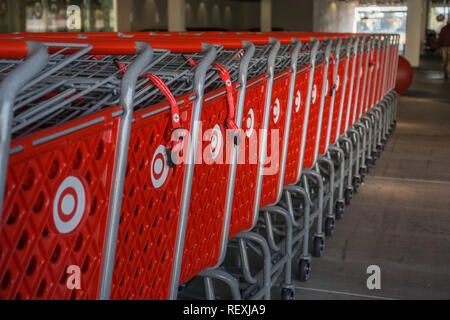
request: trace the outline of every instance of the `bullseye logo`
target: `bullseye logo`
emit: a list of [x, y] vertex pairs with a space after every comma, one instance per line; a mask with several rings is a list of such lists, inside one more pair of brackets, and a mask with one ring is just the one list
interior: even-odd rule
[[248, 113], [246, 125], [247, 127], [246, 134], [249, 139], [252, 136], [254, 127], [255, 117], [253, 109], [250, 109]]
[[273, 120], [275, 124], [277, 124], [280, 117], [280, 102], [278, 98], [277, 98], [275, 102], [275, 105], [273, 109]]
[[317, 99], [317, 87], [315, 84], [313, 89], [312, 96], [312, 103], [315, 104]]
[[53, 216], [55, 225], [58, 231], [63, 234], [69, 234], [77, 228], [81, 221], [85, 212], [86, 206], [86, 194], [85, 189], [81, 181], [75, 177], [71, 176], [66, 178], [59, 187], [53, 204]]
[[153, 186], [157, 189], [161, 187], [165, 182], [168, 176], [169, 171], [169, 167], [167, 164], [167, 157], [166, 148], [161, 144], [156, 151], [153, 157], [151, 165], [151, 178]]
[[297, 92], [297, 93], [296, 97], [295, 102], [296, 107], [295, 112], [298, 112], [300, 110], [301, 102], [301, 93], [299, 89]]
[[213, 160], [217, 158], [220, 153], [222, 147], [223, 141], [222, 131], [221, 130], [219, 125], [216, 125], [213, 130], [212, 132], [211, 141], [211, 155]]

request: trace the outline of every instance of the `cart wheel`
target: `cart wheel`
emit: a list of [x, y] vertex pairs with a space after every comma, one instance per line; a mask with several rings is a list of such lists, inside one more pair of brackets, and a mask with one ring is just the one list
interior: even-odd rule
[[281, 299], [284, 300], [295, 300], [295, 289], [283, 288], [281, 294]]
[[361, 183], [362, 182], [366, 181], [365, 180], [366, 175], [367, 171], [367, 168], [365, 167], [364, 167], [360, 168]]
[[327, 218], [325, 224], [325, 233], [327, 237], [332, 237], [335, 230], [335, 219], [333, 218]]
[[381, 143], [382, 141], [382, 146], [381, 147], [383, 151], [384, 149], [384, 144], [385, 146], [387, 144], [387, 140], [386, 139], [382, 139]]
[[360, 182], [360, 177], [354, 177], [353, 180], [353, 185], [354, 193], [358, 193], [358, 191], [360, 186], [361, 180]]
[[375, 165], [377, 160], [378, 160], [378, 152], [374, 151], [372, 153], [372, 164]]
[[347, 188], [345, 192], [345, 202], [346, 206], [349, 206], [350, 205], [353, 198], [353, 190], [351, 188]]
[[300, 278], [299, 280], [302, 282], [306, 282], [309, 280], [311, 271], [311, 264], [309, 260], [305, 259], [300, 259], [298, 267], [300, 269], [298, 270]]
[[335, 215], [337, 220], [341, 220], [343, 218], [345, 209], [345, 206], [344, 202], [338, 201], [336, 204], [336, 210]]
[[372, 159], [366, 159], [366, 173], [369, 173], [372, 167]]
[[319, 258], [323, 257], [324, 253], [325, 246], [325, 242], [323, 237], [316, 236], [315, 238], [314, 236], [313, 247], [313, 256]]

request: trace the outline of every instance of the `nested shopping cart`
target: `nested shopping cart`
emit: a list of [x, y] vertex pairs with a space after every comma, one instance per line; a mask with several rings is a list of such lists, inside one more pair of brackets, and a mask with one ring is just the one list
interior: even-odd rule
[[[279, 200], [283, 186], [285, 160], [288, 152], [289, 140], [287, 133], [293, 132], [295, 136], [302, 133], [302, 126], [295, 127], [291, 126], [283, 127], [291, 124], [290, 117], [294, 102], [296, 78], [297, 72], [297, 64], [304, 67], [309, 67], [309, 58], [311, 46], [309, 37], [303, 37], [304, 45], [299, 40], [293, 41], [292, 37], [278, 35], [274, 35], [280, 42], [280, 49], [277, 53], [273, 52], [269, 58], [268, 66], [273, 65], [271, 72], [274, 74], [273, 87], [278, 89], [268, 91], [268, 95], [273, 91], [272, 98], [266, 95], [264, 99], [255, 95], [255, 99], [263, 100], [264, 104], [260, 111], [264, 118], [261, 122], [266, 127], [287, 132], [276, 136], [277, 141], [272, 143], [277, 144], [283, 152], [274, 154], [279, 162], [272, 179], [266, 180], [267, 176], [263, 176], [263, 166], [260, 165], [259, 172], [257, 160], [253, 165], [253, 170], [243, 170], [245, 166], [251, 167], [250, 163], [243, 165], [238, 165], [237, 180], [241, 177], [248, 177], [253, 181], [258, 181], [253, 187], [256, 194], [255, 200], [261, 195], [268, 193], [265, 197], [271, 201], [267, 204], [276, 204]], [[252, 229], [256, 224], [258, 215], [259, 201], [252, 203], [248, 201], [248, 192], [240, 194], [235, 194], [235, 201], [240, 207], [234, 206], [230, 232], [230, 236], [234, 235], [243, 236], [240, 232]], [[247, 124], [247, 132], [253, 136], [256, 132], [254, 110], [250, 109]], [[264, 288], [257, 294], [269, 296], [270, 284], [264, 283]], [[236, 201], [241, 196], [245, 197], [249, 208], [242, 207], [242, 201]], [[256, 42], [258, 38], [267, 39], [264, 35], [253, 36], [252, 41]], [[252, 88], [252, 79], [247, 92], [247, 98], [253, 97], [249, 93]], [[265, 213], [272, 211], [278, 213], [282, 210], [272, 210], [272, 208], [264, 208]], [[300, 102], [297, 98], [296, 113], [300, 113]], [[269, 130], [267, 142], [270, 146], [271, 133]], [[272, 271], [277, 273], [284, 264], [280, 264], [277, 269]], [[245, 40], [247, 35], [234, 35]], [[270, 269], [266, 266], [265, 275], [270, 274]], [[290, 218], [286, 212], [285, 217], [290, 222]], [[245, 176], [238, 173], [241, 168]], [[249, 270], [244, 274], [249, 278]], [[260, 150], [262, 158], [265, 153]], [[246, 292], [255, 287], [250, 286]], [[252, 279], [248, 279], [249, 283], [253, 283]], [[290, 256], [288, 263], [290, 271]], [[265, 182], [266, 189], [262, 188]], [[241, 244], [245, 239], [240, 239]], [[274, 251], [280, 251], [276, 247]], [[291, 281], [287, 278], [286, 283]], [[290, 70], [293, 65], [294, 70]], [[258, 76], [255, 81], [259, 81]], [[253, 233], [252, 236], [258, 237]], [[244, 253], [244, 261], [246, 256]]]
[[[354, 41], [345, 35], [314, 35], [317, 39], [301, 34], [252, 34], [190, 33], [182, 36], [170, 34], [109, 33], [105, 34], [26, 34], [4, 35], [0, 38], [22, 38], [26, 40], [0, 40], [0, 100], [2, 104], [2, 142], [1, 173], [8, 176], [0, 184], [6, 188], [0, 227], [0, 297], [6, 299], [160, 299], [175, 298], [179, 287], [200, 273], [206, 280], [226, 274], [210, 272], [222, 263], [229, 238], [237, 237], [241, 256], [243, 297], [268, 298], [274, 282], [284, 271], [283, 298], [289, 298], [291, 262], [294, 242], [303, 238], [303, 246], [308, 245], [309, 216], [307, 200], [300, 220], [289, 207], [289, 201], [276, 208], [282, 192], [299, 183], [307, 168], [317, 169], [317, 157], [326, 153], [342, 131], [347, 133], [369, 109], [373, 114], [373, 144], [377, 148], [395, 114], [395, 95], [390, 92], [394, 82], [398, 36], [389, 35], [360, 37]], [[264, 268], [257, 276], [251, 275], [247, 252], [257, 243], [264, 252]], [[77, 267], [81, 273], [81, 290], [72, 290], [67, 285], [76, 285]], [[267, 158], [275, 164], [273, 172], [263, 166]], [[308, 248], [304, 248], [301, 262], [308, 262]], [[206, 281], [208, 297], [213, 297], [210, 282]], [[300, 264], [300, 270], [309, 271], [311, 265]], [[277, 155], [270, 150], [277, 144], [281, 152]], [[312, 217], [319, 217], [323, 210], [316, 210]], [[236, 298], [240, 287], [234, 286]], [[252, 149], [251, 140], [258, 146]]]
[[[226, 239], [227, 224], [224, 206], [230, 207], [225, 193], [224, 198], [215, 200], [217, 196], [223, 194], [222, 190], [224, 185], [228, 185], [229, 166], [219, 161], [215, 167], [210, 163], [202, 165], [197, 165], [196, 172], [193, 178], [192, 189], [190, 190], [192, 194], [192, 200], [189, 212], [189, 223], [186, 228], [186, 233], [184, 249], [184, 262], [181, 268], [180, 283], [183, 283], [199, 273], [209, 267], [214, 267], [219, 261], [222, 245], [221, 240]], [[211, 128], [217, 139], [217, 151], [211, 152], [211, 156], [218, 157], [222, 155], [227, 139], [225, 130], [216, 128], [221, 128], [226, 123], [227, 112], [229, 101], [226, 99], [229, 98], [224, 89], [217, 91], [220, 83], [224, 86], [223, 79], [217, 77], [206, 80], [205, 87], [211, 91], [205, 98], [205, 102], [202, 115], [203, 124], [207, 125], [211, 125], [211, 121], [216, 122], [214, 127]], [[223, 53], [220, 57], [223, 63], [227, 63], [231, 71], [230, 80], [236, 84], [237, 74], [236, 62], [240, 63], [242, 47], [240, 46]], [[141, 189], [135, 182], [130, 188], [125, 179], [125, 184], [124, 205], [128, 202], [127, 198], [133, 198], [129, 200], [130, 206], [134, 206], [141, 196]], [[215, 198], [207, 202], [205, 208], [204, 195], [204, 191], [208, 184], [212, 184], [215, 189], [211, 191], [211, 196]], [[155, 288], [155, 293], [161, 294], [161, 284], [155, 280], [148, 285]], [[115, 265], [119, 270], [122, 263], [127, 269], [131, 268], [128, 261], [118, 259]], [[255, 60], [253, 67], [253, 72], [258, 72], [265, 69], [259, 64], [260, 60]], [[126, 270], [127, 280], [123, 276], [119, 283], [130, 286], [129, 276], [129, 270]], [[149, 274], [157, 280], [163, 276], [158, 273], [158, 269], [154, 269]], [[162, 195], [156, 194], [154, 198], [155, 202], [161, 199], [164, 201], [167, 197], [166, 192]], [[188, 61], [194, 61], [196, 58], [185, 56], [183, 62], [187, 64], [192, 70], [193, 66], [188, 64]], [[122, 237], [121, 228], [119, 228], [119, 238], [117, 252], [121, 252], [121, 241]], [[166, 69], [176, 62], [175, 60], [169, 63], [163, 61], [161, 66]], [[214, 121], [213, 117], [220, 114], [225, 118]], [[130, 142], [130, 150], [133, 150], [134, 140], [132, 135]], [[138, 171], [133, 169], [129, 162], [127, 172]], [[133, 291], [134, 294], [138, 292], [145, 294], [146, 288], [139, 290]], [[126, 240], [134, 234], [127, 232], [124, 236]], [[211, 210], [215, 212], [217, 208], [218, 215], [214, 216], [210, 215]], [[126, 208], [122, 211], [130, 211], [136, 213], [132, 208]], [[154, 267], [164, 270], [164, 266], [160, 267], [156, 262]], [[142, 95], [139, 91], [135, 97], [139, 102], [139, 97]], [[162, 212], [167, 220], [170, 213]], [[137, 198], [130, 197], [135, 193], [140, 196]], [[162, 229], [162, 226], [156, 226], [153, 221], [154, 228]], [[203, 118], [203, 114], [208, 111], [211, 112]], [[115, 277], [117, 273], [120, 279], [120, 273], [114, 272]], [[146, 244], [142, 244], [146, 252]], [[177, 57], [183, 59], [183, 56], [179, 55]], [[170, 72], [170, 70], [164, 70], [165, 73]], [[122, 215], [122, 223], [125, 220]], [[131, 256], [133, 256], [133, 250], [131, 250]], [[170, 251], [166, 254], [170, 257]], [[131, 298], [137, 298], [132, 294]], [[162, 240], [156, 239], [158, 243]], [[179, 67], [175, 71], [179, 72]], [[132, 191], [127, 191], [129, 187]], [[230, 183], [231, 187], [235, 184]], [[148, 197], [144, 198], [147, 202]], [[203, 210], [204, 214], [199, 213]], [[158, 112], [151, 112], [154, 114]], [[164, 255], [167, 253], [160, 253]]]
[[[207, 78], [205, 85], [207, 93], [203, 107], [201, 119], [204, 130], [209, 129], [211, 137], [204, 136], [211, 144], [202, 151], [204, 158], [201, 164], [197, 164], [193, 178], [191, 192], [191, 200], [189, 211], [179, 283], [183, 284], [206, 269], [215, 268], [222, 263], [228, 238], [229, 217], [231, 208], [231, 198], [234, 188], [235, 163], [227, 163], [231, 156], [229, 147], [230, 137], [226, 131], [228, 122], [230, 114], [230, 104], [236, 104], [238, 99], [236, 84], [241, 86], [247, 84], [244, 80], [247, 67], [241, 64], [250, 62], [250, 70], [257, 72], [262, 69], [260, 63], [261, 57], [254, 59], [245, 56], [241, 41], [233, 41], [234, 45], [228, 45], [226, 49], [220, 51], [215, 64], [223, 67], [229, 78], [225, 83], [223, 77]], [[245, 90], [241, 88], [239, 96], [239, 107], [237, 111], [238, 117], [242, 118], [242, 110], [245, 94]], [[227, 40], [213, 39], [206, 39], [214, 43], [223, 43]], [[223, 88], [228, 86], [227, 81], [231, 81], [232, 87], [230, 92]], [[223, 192], [224, 186], [228, 186], [227, 192]], [[247, 42], [246, 47], [250, 48], [251, 44]], [[230, 94], [233, 101], [229, 102]], [[172, 37], [171, 41], [179, 39]], [[142, 37], [142, 35], [135, 35], [135, 37]], [[191, 41], [198, 41], [198, 39], [191, 39]], [[195, 60], [187, 56], [188, 60]], [[215, 211], [215, 215], [210, 214]]]
[[[231, 210], [231, 197], [235, 189], [233, 185], [240, 185], [240, 164], [236, 173], [236, 181], [227, 181], [229, 168], [222, 161], [216, 166], [206, 162], [203, 166], [197, 164], [193, 182], [191, 207], [187, 229], [183, 261], [180, 278], [180, 284], [184, 283], [208, 268], [218, 267], [223, 261], [226, 245], [223, 235], [227, 235], [229, 225], [234, 233], [234, 227], [239, 228], [238, 233], [252, 227], [254, 209], [244, 214], [250, 218], [250, 226], [242, 225], [242, 218], [233, 216], [230, 222], [224, 220], [229, 213], [225, 210]], [[258, 141], [253, 140], [260, 134], [259, 129], [267, 121], [263, 121], [262, 116], [268, 118], [270, 97], [273, 78], [273, 70], [270, 79], [266, 80], [268, 65], [274, 70], [277, 63], [283, 68], [283, 56], [279, 55], [279, 59], [275, 61], [275, 54], [278, 50], [278, 43], [266, 37], [258, 37], [254, 39], [245, 37], [241, 40], [252, 40], [256, 45], [256, 54], [250, 61], [248, 73], [250, 80], [245, 93], [241, 99], [242, 110], [238, 111], [242, 122], [242, 116], [248, 113], [241, 132], [239, 157], [243, 161], [243, 165], [251, 165], [251, 159], [255, 156], [255, 166], [257, 170], [260, 162], [257, 154], [252, 154], [254, 146], [258, 147]], [[228, 57], [222, 57], [223, 61], [227, 63], [227, 68], [236, 70], [236, 65], [233, 65], [233, 61], [238, 62], [242, 48], [240, 47]], [[209, 100], [214, 107], [220, 106], [217, 99], [223, 95], [213, 91]], [[213, 198], [205, 205], [205, 192], [209, 184], [215, 186], [215, 190], [208, 190]], [[219, 134], [219, 149], [225, 145], [225, 132]], [[259, 177], [256, 169], [252, 178], [255, 183]], [[228, 195], [222, 191], [225, 185], [229, 185]], [[215, 168], [224, 174], [210, 174]], [[174, 40], [178, 39], [178, 35], [172, 35], [169, 39]], [[211, 115], [219, 113], [211, 107]], [[206, 38], [212, 42], [219, 42], [221, 40]], [[252, 171], [242, 171], [248, 176]], [[223, 203], [217, 195], [223, 195]], [[211, 121], [209, 115], [204, 120]], [[245, 150], [249, 150], [248, 158]], [[256, 150], [260, 156], [262, 151]], [[248, 198], [249, 194], [242, 194]], [[217, 211], [217, 215], [210, 214]], [[213, 274], [209, 272], [207, 278]], [[253, 100], [257, 103], [248, 103]], [[218, 124], [225, 122], [219, 120]], [[266, 60], [272, 60], [271, 64]], [[233, 200], [236, 201], [236, 193]], [[222, 231], [222, 225], [226, 228]], [[216, 157], [222, 156], [217, 153]], [[236, 82], [236, 77], [232, 82]], [[221, 216], [223, 211], [225, 216]]]
[[[123, 197], [114, 262], [110, 299], [159, 299], [176, 298], [185, 242], [189, 230], [188, 221], [190, 202], [195, 179], [194, 168], [200, 135], [199, 123], [203, 121], [203, 108], [209, 109], [204, 93], [205, 82], [211, 75], [210, 65], [222, 48], [204, 44], [179, 41], [165, 44], [171, 51], [152, 65], [146, 72], [136, 90], [135, 99], [138, 110], [135, 115], [130, 135], [129, 153], [122, 197]], [[222, 99], [217, 106], [225, 119], [228, 115], [226, 102]], [[196, 61], [196, 66], [191, 66], [190, 61]]]
[[349, 170], [349, 187], [351, 180], [353, 185], [353, 192], [357, 193], [366, 171], [365, 163], [366, 145], [368, 131], [366, 126], [359, 121], [364, 114], [365, 104], [367, 100], [367, 90], [370, 85], [370, 58], [373, 47], [372, 46], [372, 38], [367, 35], [361, 36], [361, 41], [359, 46], [360, 54], [360, 65], [358, 74], [359, 80], [358, 87], [355, 98], [354, 105], [350, 114], [352, 118], [350, 120], [348, 132], [349, 137], [354, 140], [355, 157], [350, 157]]
[[[120, 142], [122, 107], [126, 108], [129, 102], [122, 93], [128, 90], [137, 77], [136, 69], [142, 68], [150, 62], [152, 56], [150, 46], [130, 42], [119, 47], [110, 47], [110, 43], [45, 43], [45, 52], [50, 51], [48, 62], [41, 66], [39, 60], [34, 63], [33, 54], [25, 60], [2, 60], [2, 86], [9, 86], [13, 77], [18, 77], [23, 84], [9, 102], [13, 106], [10, 110], [11, 149], [8, 163], [6, 187], [0, 230], [1, 251], [0, 276], [2, 285], [0, 291], [1, 299], [96, 299], [99, 295], [110, 212], [110, 201], [115, 177], [116, 155]], [[114, 60], [119, 57], [130, 70], [122, 75]], [[70, 272], [81, 276], [81, 290], [74, 290], [71, 284], [78, 288], [76, 279], [71, 283]], [[1, 47], [11, 49], [21, 45], [21, 40]], [[11, 65], [17, 65], [16, 70], [11, 70]], [[10, 152], [1, 153], [3, 158]]]

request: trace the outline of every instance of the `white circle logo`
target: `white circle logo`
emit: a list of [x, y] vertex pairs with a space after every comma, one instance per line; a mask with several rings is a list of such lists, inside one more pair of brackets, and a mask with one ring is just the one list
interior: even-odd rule
[[246, 134], [249, 139], [252, 136], [254, 127], [255, 117], [253, 109], [250, 109], [248, 113], [247, 122], [246, 124], [247, 126]]
[[297, 93], [296, 97], [295, 102], [296, 107], [295, 112], [298, 112], [300, 110], [301, 102], [301, 93], [299, 89], [297, 92]]
[[151, 178], [153, 186], [157, 189], [161, 187], [165, 182], [168, 176], [169, 171], [169, 167], [167, 164], [167, 157], [166, 148], [161, 144], [156, 151], [153, 157], [151, 165]]
[[84, 187], [81, 181], [77, 177], [70, 176], [64, 180], [58, 189], [53, 204], [53, 216], [55, 225], [58, 231], [63, 234], [67, 234], [73, 231], [77, 228], [81, 221], [86, 208], [86, 195]]
[[313, 89], [312, 96], [312, 103], [315, 104], [317, 99], [317, 87], [315, 84]]
[[222, 132], [219, 125], [216, 125], [213, 130], [212, 132], [211, 141], [211, 153], [212, 159], [216, 159], [220, 153], [222, 147], [223, 139]]
[[275, 124], [277, 124], [280, 116], [280, 108], [281, 108], [279, 99], [277, 98], [275, 102], [275, 105], [273, 109], [273, 119]]

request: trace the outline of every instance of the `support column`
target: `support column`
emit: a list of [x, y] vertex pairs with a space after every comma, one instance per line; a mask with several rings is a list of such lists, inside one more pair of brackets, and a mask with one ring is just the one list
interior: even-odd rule
[[116, 11], [116, 20], [117, 28], [116, 28], [118, 32], [131, 32], [131, 21], [132, 1], [130, 0], [117, 0], [115, 1]]
[[408, 7], [408, 11], [406, 33], [406, 46], [405, 55], [406, 57], [413, 67], [418, 67], [420, 63], [420, 56], [422, 33], [423, 33], [422, 26], [422, 19], [425, 19], [425, 9], [424, 1], [420, 0], [407, 0]]
[[168, 32], [181, 32], [186, 31], [185, 12], [185, 0], [168, 0]]
[[271, 32], [272, 30], [272, 0], [261, 0], [261, 32]]

